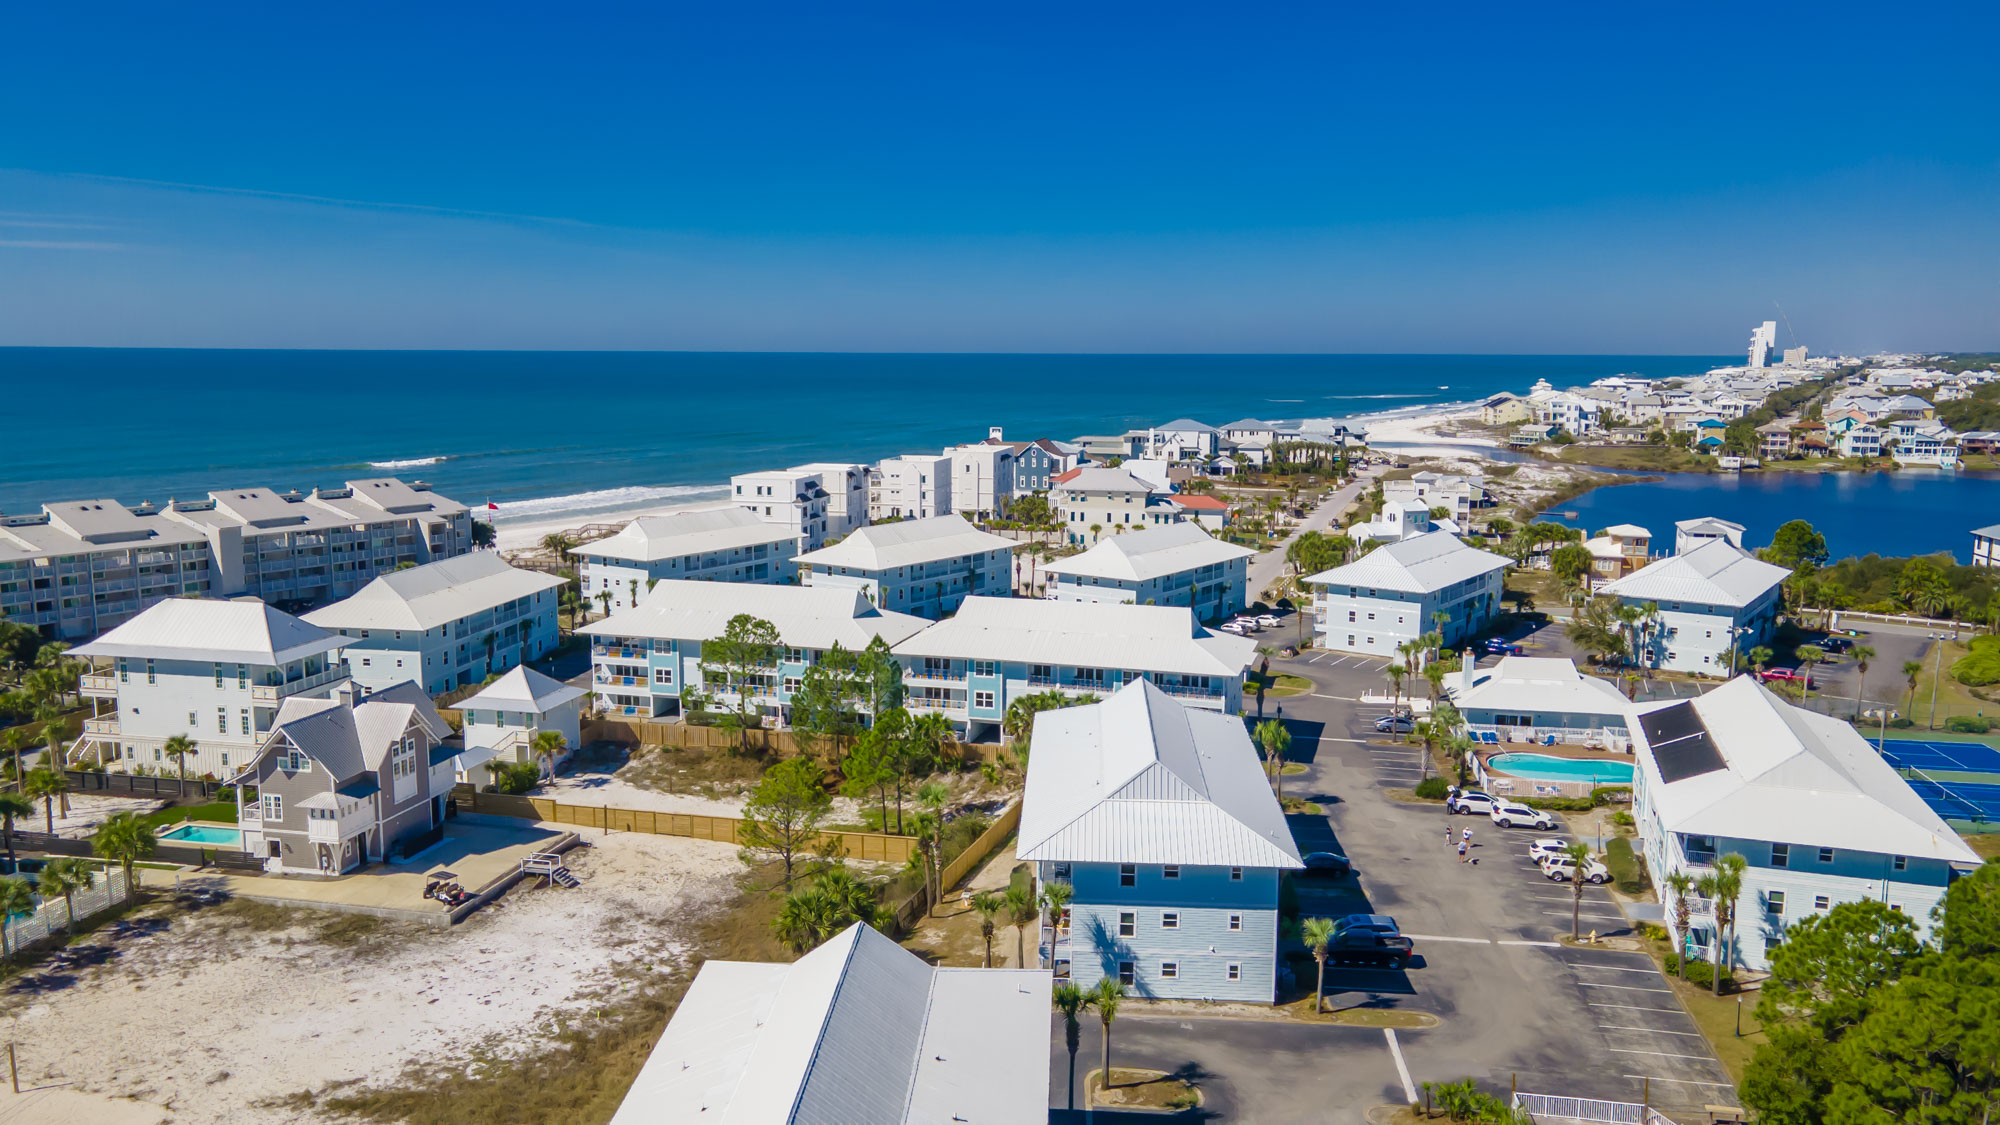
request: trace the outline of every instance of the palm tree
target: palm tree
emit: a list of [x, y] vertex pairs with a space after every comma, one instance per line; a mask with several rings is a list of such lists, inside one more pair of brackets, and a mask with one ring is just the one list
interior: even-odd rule
[[180, 797], [186, 797], [185, 784], [186, 778], [185, 757], [189, 754], [196, 752], [196, 746], [187, 734], [178, 734], [169, 738], [162, 748], [163, 753], [176, 763], [179, 780]]
[[1811, 672], [1813, 667], [1825, 659], [1826, 654], [1823, 648], [1813, 645], [1800, 645], [1795, 651], [1804, 675], [1802, 683], [1803, 698], [1809, 700], [1812, 684]]
[[6, 942], [6, 923], [15, 916], [31, 914], [37, 905], [32, 884], [27, 879], [19, 877], [0, 878], [0, 958], [10, 958], [12, 953]]
[[94, 873], [88, 862], [79, 857], [62, 857], [49, 859], [37, 878], [37, 890], [45, 899], [59, 894], [65, 899], [65, 935], [72, 935], [74, 919], [73, 895], [76, 891], [88, 889], [94, 883]]
[[531, 744], [531, 751], [536, 760], [545, 768], [548, 777], [553, 778], [555, 761], [567, 747], [561, 731], [545, 730], [537, 734]]
[[1001, 898], [1011, 921], [1016, 928], [1017, 944], [1017, 967], [1025, 968], [1025, 928], [1038, 917], [1037, 901], [1033, 893], [1024, 885], [1012, 885]]
[[1401, 687], [1406, 674], [1404, 668], [1399, 664], [1391, 663], [1386, 667], [1385, 672], [1392, 690], [1391, 711], [1395, 711], [1400, 699]]
[[31, 816], [33, 811], [33, 801], [19, 792], [9, 791], [0, 791], [0, 836], [4, 836], [5, 849], [10, 866], [15, 859], [12, 835], [15, 818]]
[[1116, 979], [1107, 977], [1100, 980], [1090, 993], [1090, 999], [1101, 1021], [1103, 1033], [1102, 1050], [1102, 1070], [1101, 1089], [1109, 1089], [1111, 1084], [1110, 1042], [1112, 1025], [1117, 1015], [1120, 1002], [1125, 994], [1125, 986]]
[[1727, 853], [1715, 859], [1712, 873], [1701, 878], [1697, 885], [1699, 893], [1711, 900], [1712, 914], [1716, 921], [1716, 947], [1713, 958], [1713, 992], [1720, 996], [1722, 966], [1725, 960], [1734, 960], [1728, 953], [1736, 921], [1736, 903], [1742, 892], [1742, 874], [1748, 862], [1737, 853]]
[[1328, 958], [1328, 949], [1334, 930], [1333, 920], [1322, 917], [1305, 918], [1300, 925], [1300, 938], [1316, 960], [1318, 971], [1315, 996], [1315, 1014], [1323, 1012], [1324, 972]]
[[21, 794], [31, 799], [39, 799], [45, 801], [45, 826], [48, 834], [53, 836], [54, 803], [65, 795], [69, 787], [66, 775], [45, 765], [29, 771], [22, 783]]
[[602, 590], [594, 597], [603, 608], [603, 612], [608, 616], [613, 596], [609, 590]]
[[1254, 732], [1255, 739], [1264, 750], [1267, 770], [1276, 794], [1282, 805], [1282, 779], [1285, 755], [1289, 748], [1291, 741], [1289, 730], [1281, 720], [1269, 719], [1258, 724]]
[[126, 878], [126, 893], [129, 897], [135, 888], [134, 875], [134, 862], [153, 856], [156, 848], [156, 837], [152, 830], [133, 812], [122, 812], [111, 815], [95, 832], [92, 842], [93, 850], [99, 857], [120, 862]]
[[1064, 1018], [1065, 1040], [1069, 1063], [1067, 1088], [1068, 1092], [1068, 1108], [1074, 1111], [1074, 1069], [1076, 1057], [1080, 1046], [1080, 1013], [1092, 1004], [1092, 997], [1074, 983], [1065, 981], [1055, 985], [1052, 994], [1052, 1005]]
[[1052, 932], [1052, 945], [1064, 923], [1068, 906], [1074, 896], [1073, 884], [1057, 881], [1050, 881], [1043, 885], [1040, 899], [1042, 907], [1046, 912]]
[[11, 727], [0, 733], [0, 752], [5, 752], [11, 759], [12, 767], [11, 778], [18, 781], [21, 776], [20, 754], [26, 743], [26, 733], [21, 727]]
[[985, 950], [983, 968], [993, 967], [992, 952], [992, 943], [996, 928], [996, 920], [1005, 905], [1000, 895], [989, 890], [975, 893], [970, 902], [972, 909], [980, 915], [980, 931]]
[[62, 744], [69, 736], [71, 728], [71, 719], [56, 712], [44, 720], [44, 736], [46, 744], [45, 767], [60, 770], [65, 764]]
[[1580, 909], [1586, 883], [1585, 876], [1588, 865], [1593, 859], [1591, 849], [1581, 841], [1572, 840], [1563, 850], [1563, 854], [1571, 860], [1570, 878], [1573, 896], [1573, 917], [1572, 940], [1580, 939]]
[[1901, 669], [1906, 679], [1908, 693], [1903, 716], [1908, 717], [1913, 713], [1914, 705], [1914, 696], [1923, 667], [1920, 661], [1913, 660], [1904, 662]]
[[888, 911], [880, 906], [872, 889], [854, 876], [844, 865], [835, 865], [819, 873], [810, 884], [795, 890], [787, 896], [772, 926], [774, 935], [797, 953], [804, 954], [859, 921], [882, 930], [892, 921]]
[[1675, 937], [1681, 948], [1676, 951], [1680, 979], [1686, 980], [1686, 959], [1685, 936], [1688, 932], [1691, 910], [1689, 897], [1695, 886], [1696, 879], [1684, 870], [1677, 870], [1665, 877], [1664, 883], [1673, 896], [1675, 915]]
[[1747, 655], [1748, 661], [1757, 675], [1761, 676], [1764, 670], [1774, 655], [1771, 649], [1760, 645], [1752, 648]]
[[1860, 705], [1864, 693], [1865, 679], [1871, 660], [1877, 656], [1877, 650], [1870, 646], [1860, 645], [1853, 648], [1852, 653], [1855, 659], [1857, 668], [1854, 715], [1857, 720], [1860, 716]]
[[570, 550], [576, 545], [575, 540], [567, 534], [560, 532], [555, 532], [544, 536], [540, 541], [540, 545], [554, 556], [559, 565]]

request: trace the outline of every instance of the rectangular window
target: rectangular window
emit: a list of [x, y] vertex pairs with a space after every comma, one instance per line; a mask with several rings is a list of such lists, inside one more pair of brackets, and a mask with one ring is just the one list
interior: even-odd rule
[[1119, 879], [1121, 887], [1132, 887], [1136, 885], [1136, 864], [1124, 864], [1120, 866]]
[[977, 708], [991, 710], [995, 705], [995, 693], [991, 691], [975, 691], [973, 705]]
[[151, 685], [156, 683], [156, 668], [155, 661], [149, 657], [146, 662], [147, 668], [146, 672], [147, 676], [147, 683]]
[[239, 663], [236, 667], [237, 688], [240, 690], [246, 689], [248, 685], [248, 675], [247, 666]]
[[1134, 963], [1129, 961], [1120, 961], [1118, 968], [1118, 977], [1121, 984], [1128, 986], [1135, 984], [1135, 970]]
[[266, 794], [261, 797], [262, 807], [262, 819], [267, 822], [282, 820], [283, 812], [283, 803], [282, 796], [274, 794]]
[[228, 729], [226, 708], [222, 707], [217, 707], [217, 733], [222, 734], [226, 734]]
[[1775, 915], [1783, 915], [1785, 902], [1785, 892], [1778, 890], [1766, 891], [1767, 911]]
[[252, 734], [250, 713], [248, 709], [240, 709], [240, 733], [244, 735]]
[[1822, 847], [1818, 849], [1818, 861], [1821, 863], [1831, 863], [1834, 859], [1834, 849], [1830, 847]]
[[991, 676], [996, 674], [996, 662], [989, 660], [974, 660], [972, 669], [973, 675]]
[[1830, 908], [1830, 900], [1829, 896], [1821, 895], [1815, 897], [1814, 906], [1815, 910], [1823, 912]]
[[802, 685], [802, 681], [800, 677], [794, 677], [788, 676], [783, 678], [783, 690], [788, 694], [794, 694], [798, 693]]
[[1229, 917], [1229, 929], [1231, 933], [1240, 932], [1243, 928], [1243, 915], [1239, 914], [1231, 914]]
[[1180, 865], [1163, 865], [1161, 874], [1163, 879], [1178, 879], [1180, 876]]
[[214, 686], [218, 689], [224, 687], [224, 671], [222, 663], [216, 661], [213, 665]]
[[1226, 964], [1226, 979], [1231, 982], [1235, 982], [1241, 980], [1241, 967], [1240, 963], [1232, 963]]
[[1231, 881], [1242, 881], [1243, 877], [1243, 868], [1239, 866], [1235, 866], [1230, 868], [1230, 877]]
[[1118, 926], [1119, 936], [1126, 937], [1134, 936], [1136, 932], [1136, 912], [1120, 912]]
[[1161, 928], [1170, 930], [1178, 929], [1178, 912], [1174, 911], [1167, 911], [1162, 913], [1161, 922]]
[[1892, 869], [1899, 872], [1907, 870], [1908, 856], [1897, 855], [1892, 857]]
[[1172, 961], [1163, 961], [1160, 965], [1160, 978], [1166, 980], [1173, 980], [1178, 978], [1178, 962]]
[[1052, 665], [1036, 664], [1030, 667], [1030, 678], [1036, 680], [1050, 680], [1054, 678]]
[[669, 667], [663, 667], [654, 669], [654, 681], [655, 685], [670, 686], [674, 683], [674, 676], [673, 669]]
[[1789, 861], [1789, 845], [1773, 843], [1771, 847], [1771, 866], [1778, 868], [1788, 867]]

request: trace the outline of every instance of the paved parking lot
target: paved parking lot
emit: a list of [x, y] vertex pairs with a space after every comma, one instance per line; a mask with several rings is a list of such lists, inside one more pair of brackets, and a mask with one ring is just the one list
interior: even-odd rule
[[[1300, 885], [1301, 911], [1308, 916], [1368, 912], [1391, 914], [1414, 940], [1418, 955], [1407, 970], [1328, 966], [1329, 1004], [1426, 1012], [1439, 1019], [1437, 1028], [1399, 1031], [1393, 1043], [1380, 1030], [1221, 1019], [1160, 1019], [1130, 1005], [1113, 1030], [1114, 1062], [1210, 1075], [1210, 1118], [1235, 1121], [1362, 1120], [1368, 1107], [1404, 1100], [1406, 1084], [1474, 1077], [1486, 1087], [1637, 1102], [1649, 1090], [1655, 1105], [1692, 1107], [1737, 1101], [1722, 1069], [1648, 956], [1564, 946], [1554, 939], [1570, 932], [1570, 886], [1548, 881], [1526, 857], [1525, 844], [1540, 832], [1498, 829], [1485, 817], [1450, 817], [1438, 805], [1398, 802], [1388, 791], [1410, 789], [1422, 773], [1419, 748], [1397, 744], [1371, 728], [1385, 707], [1358, 703], [1361, 693], [1382, 688], [1381, 660], [1310, 653], [1272, 668], [1313, 679], [1314, 692], [1282, 700], [1294, 740], [1291, 757], [1309, 770], [1285, 779], [1286, 792], [1321, 803], [1326, 816], [1289, 818], [1301, 851], [1335, 850], [1355, 861], [1356, 879]], [[1586, 887], [1581, 926], [1607, 936], [1627, 931], [1627, 922], [1607, 889]], [[1479, 863], [1461, 863], [1444, 835], [1470, 826]], [[1052, 1040], [1052, 1104], [1061, 1104], [1065, 1066], [1059, 1026]], [[1088, 1026], [1079, 1071], [1088, 1070], [1099, 1043], [1095, 1026]]]

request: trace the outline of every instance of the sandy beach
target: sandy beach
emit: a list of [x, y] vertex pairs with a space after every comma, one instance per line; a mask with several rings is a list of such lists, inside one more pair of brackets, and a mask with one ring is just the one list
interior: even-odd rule
[[496, 548], [503, 551], [532, 547], [548, 534], [573, 531], [592, 525], [622, 526], [637, 518], [727, 507], [729, 502], [711, 497], [686, 501], [657, 503], [631, 509], [600, 513], [572, 514], [509, 519], [503, 510], [497, 513], [475, 511], [475, 518], [494, 517], [496, 532]]
[[1401, 416], [1368, 421], [1362, 427], [1366, 439], [1372, 444], [1380, 443], [1406, 445], [1413, 444], [1468, 447], [1468, 455], [1475, 455], [1478, 448], [1497, 448], [1500, 442], [1488, 437], [1464, 437], [1440, 432], [1442, 428], [1454, 423], [1478, 420], [1478, 410], [1475, 406], [1422, 412]]

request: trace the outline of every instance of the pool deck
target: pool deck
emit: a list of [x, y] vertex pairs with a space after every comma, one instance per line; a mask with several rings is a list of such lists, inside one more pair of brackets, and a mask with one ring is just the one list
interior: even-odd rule
[[211, 842], [190, 840], [186, 838], [176, 838], [171, 835], [187, 827], [205, 828], [228, 831], [236, 834], [237, 845], [240, 849], [242, 828], [236, 823], [199, 820], [190, 820], [168, 826], [157, 834], [160, 841], [173, 844], [207, 845]]
[[[353, 873], [331, 878], [148, 870], [140, 872], [142, 885], [186, 891], [207, 890], [262, 903], [323, 909], [450, 926], [519, 881], [521, 860], [531, 852], [562, 852], [575, 845], [576, 835], [563, 827], [503, 818], [463, 815], [447, 823], [444, 839], [407, 863], [375, 863]], [[422, 895], [434, 872], [449, 870], [455, 881], [473, 893], [475, 899], [454, 910]]]

